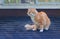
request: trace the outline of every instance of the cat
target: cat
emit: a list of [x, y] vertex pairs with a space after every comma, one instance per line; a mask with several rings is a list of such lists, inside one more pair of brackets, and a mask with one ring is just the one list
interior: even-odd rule
[[31, 19], [34, 24], [35, 25], [36, 25], [34, 29], [32, 30], [34, 31], [38, 29], [41, 31], [39, 32], [43, 32], [45, 30], [43, 29], [48, 30], [51, 23], [50, 19], [47, 15], [46, 12], [40, 11], [42, 12], [38, 12], [35, 8], [29, 8], [27, 14]]

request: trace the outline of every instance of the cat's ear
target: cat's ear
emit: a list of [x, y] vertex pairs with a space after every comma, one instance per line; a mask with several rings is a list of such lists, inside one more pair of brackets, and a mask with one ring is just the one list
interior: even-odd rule
[[29, 7], [27, 12], [28, 14], [31, 10], [31, 7], [30, 9]]
[[30, 8], [27, 10], [30, 11]]
[[36, 8], [31, 8], [31, 10], [36, 10]]
[[30, 9], [28, 9], [27, 12], [28, 16], [30, 12]]

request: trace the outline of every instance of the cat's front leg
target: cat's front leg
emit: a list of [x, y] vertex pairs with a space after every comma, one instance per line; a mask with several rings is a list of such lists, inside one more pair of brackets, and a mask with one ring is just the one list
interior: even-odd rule
[[43, 32], [44, 26], [45, 25], [40, 25], [40, 32]]
[[45, 30], [48, 30], [50, 26], [50, 24], [48, 24], [45, 26]]
[[37, 30], [37, 26], [35, 25], [33, 25], [33, 29], [31, 30], [36, 31]]
[[50, 26], [51, 22], [49, 20], [45, 26], [45, 30], [48, 30]]

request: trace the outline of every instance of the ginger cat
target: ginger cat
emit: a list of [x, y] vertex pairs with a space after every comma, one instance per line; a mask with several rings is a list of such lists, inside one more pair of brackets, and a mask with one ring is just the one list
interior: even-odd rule
[[30, 16], [31, 20], [33, 21], [34, 25], [36, 25], [34, 29], [32, 30], [36, 30], [39, 29], [41, 33], [42, 31], [43, 33], [44, 28], [46, 30], [48, 30], [51, 23], [50, 19], [49, 18], [45, 12], [42, 12], [44, 11], [38, 12], [35, 8], [32, 8], [28, 9], [27, 15]]

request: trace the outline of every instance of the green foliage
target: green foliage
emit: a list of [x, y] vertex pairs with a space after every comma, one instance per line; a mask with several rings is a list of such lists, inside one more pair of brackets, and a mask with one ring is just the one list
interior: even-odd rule
[[[60, 0], [48, 0], [48, 2], [60, 2]], [[37, 0], [40, 2], [45, 2], [47, 0]]]
[[8, 0], [4, 0], [4, 3], [8, 3]]
[[8, 0], [4, 0], [4, 3], [15, 3], [19, 3], [20, 0], [10, 0], [10, 2]]

